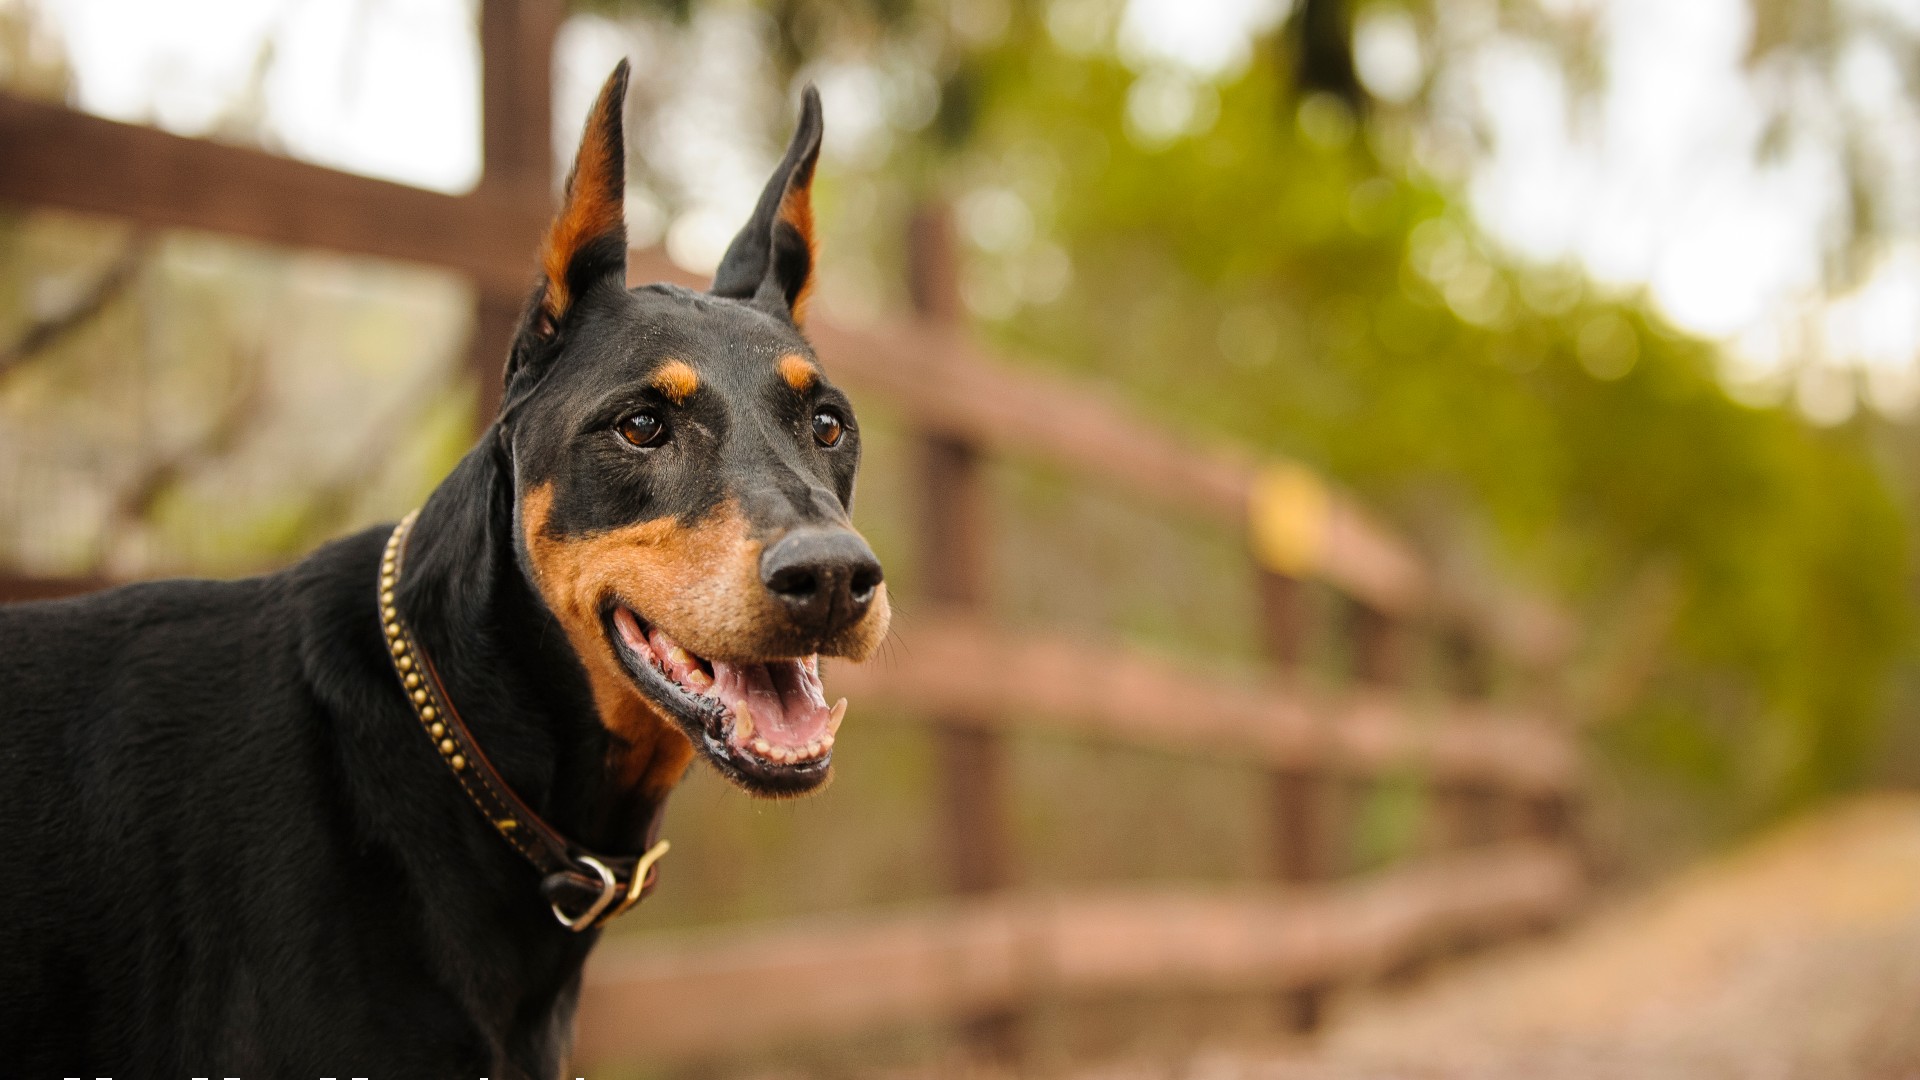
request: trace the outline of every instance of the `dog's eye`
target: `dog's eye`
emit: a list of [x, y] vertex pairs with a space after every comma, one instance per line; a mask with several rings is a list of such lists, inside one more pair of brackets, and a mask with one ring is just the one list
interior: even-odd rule
[[840, 418], [830, 411], [823, 410], [814, 414], [812, 421], [813, 432], [817, 442], [822, 446], [831, 448], [841, 441], [844, 434], [844, 425]]
[[655, 446], [665, 439], [666, 426], [660, 417], [653, 412], [643, 411], [624, 418], [617, 426], [618, 433], [631, 445], [643, 448]]

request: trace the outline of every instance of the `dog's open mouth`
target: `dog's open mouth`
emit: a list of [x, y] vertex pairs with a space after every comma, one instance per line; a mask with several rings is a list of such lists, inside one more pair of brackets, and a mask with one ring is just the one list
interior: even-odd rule
[[606, 613], [610, 640], [639, 690], [664, 713], [674, 719], [723, 772], [749, 788], [766, 793], [796, 793], [817, 786], [827, 775], [835, 737], [847, 708], [844, 698], [830, 708], [825, 699], [816, 656], [741, 663], [705, 659], [688, 651], [624, 606], [615, 604]]

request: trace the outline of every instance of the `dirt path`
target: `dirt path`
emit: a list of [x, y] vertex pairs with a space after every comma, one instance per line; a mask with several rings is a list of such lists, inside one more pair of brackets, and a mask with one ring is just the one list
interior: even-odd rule
[[1838, 806], [1687, 874], [1662, 889], [1597, 916], [1560, 938], [1488, 956], [1397, 998], [1359, 1004], [1305, 1057], [1213, 1054], [1181, 1071], [1195, 1077], [1273, 1077], [1279, 1080], [1668, 1080], [1920, 1080], [1920, 797], [1876, 796]]

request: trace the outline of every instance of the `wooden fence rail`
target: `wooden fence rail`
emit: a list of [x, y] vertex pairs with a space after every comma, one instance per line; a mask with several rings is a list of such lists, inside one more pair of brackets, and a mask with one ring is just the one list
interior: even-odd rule
[[863, 708], [873, 704], [931, 715], [951, 715], [988, 728], [1043, 725], [1106, 740], [1189, 754], [1246, 761], [1278, 769], [1312, 769], [1375, 777], [1397, 771], [1417, 772], [1437, 783], [1485, 784], [1528, 796], [1569, 795], [1579, 784], [1579, 757], [1571, 732], [1539, 716], [1482, 702], [1443, 697], [1419, 698], [1397, 690], [1361, 687], [1332, 692], [1245, 668], [1172, 660], [1134, 646], [1090, 643], [1080, 638], [1023, 634], [973, 619], [918, 618], [900, 633], [900, 646], [884, 659], [863, 665], [827, 664], [829, 693], [848, 695]]
[[1581, 872], [1565, 849], [1517, 844], [1410, 864], [1362, 882], [1308, 887], [1134, 888], [1075, 893], [994, 895], [905, 913], [817, 918], [774, 927], [611, 941], [601, 947], [589, 967], [580, 1010], [576, 1065], [695, 1058], [760, 1049], [766, 1045], [847, 1036], [895, 1024], [955, 1019], [1047, 998], [1135, 992], [1284, 990], [1379, 975], [1423, 952], [1475, 934], [1509, 934], [1518, 925], [1547, 923], [1564, 916], [1581, 894]]
[[148, 127], [114, 122], [57, 106], [0, 94], [0, 201], [107, 215], [151, 226], [207, 230], [283, 245], [427, 264], [469, 276], [483, 287], [524, 295], [531, 282], [529, 253], [535, 250], [548, 213], [545, 184], [528, 193], [483, 189], [467, 196], [453, 196], [346, 173], [250, 149], [174, 135]]

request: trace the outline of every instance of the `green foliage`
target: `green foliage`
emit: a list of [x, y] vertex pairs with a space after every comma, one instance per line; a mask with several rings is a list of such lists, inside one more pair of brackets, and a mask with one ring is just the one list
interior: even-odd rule
[[[1752, 818], [1857, 780], [1878, 744], [1884, 689], [1909, 633], [1907, 524], [1873, 458], [1865, 426], [1818, 430], [1784, 410], [1743, 407], [1721, 391], [1712, 347], [1670, 331], [1638, 298], [1600, 295], [1563, 268], [1522, 266], [1480, 242], [1443, 193], [1404, 164], [1394, 116], [1355, 126], [1329, 98], [1298, 99], [1280, 62], [1264, 57], [1219, 93], [1217, 119], [1197, 133], [1144, 149], [1123, 118], [1133, 74], [1109, 58], [1062, 56], [1039, 34], [1016, 34], [972, 62], [979, 106], [974, 140], [953, 164], [959, 174], [1011, 187], [1035, 213], [1039, 236], [1070, 254], [1074, 283], [1058, 301], [1019, 306], [989, 328], [1011, 351], [1116, 383], [1175, 426], [1217, 432], [1319, 465], [1437, 545], [1465, 539], [1562, 597], [1592, 626], [1620, 625], [1650, 669], [1619, 693], [1592, 693], [1610, 748]], [[1635, 585], [1652, 577], [1671, 581], [1672, 617], [1648, 622]], [[987, 251], [973, 270], [1018, 279], [1028, 253]], [[1601, 691], [1629, 676], [1600, 670]]]

